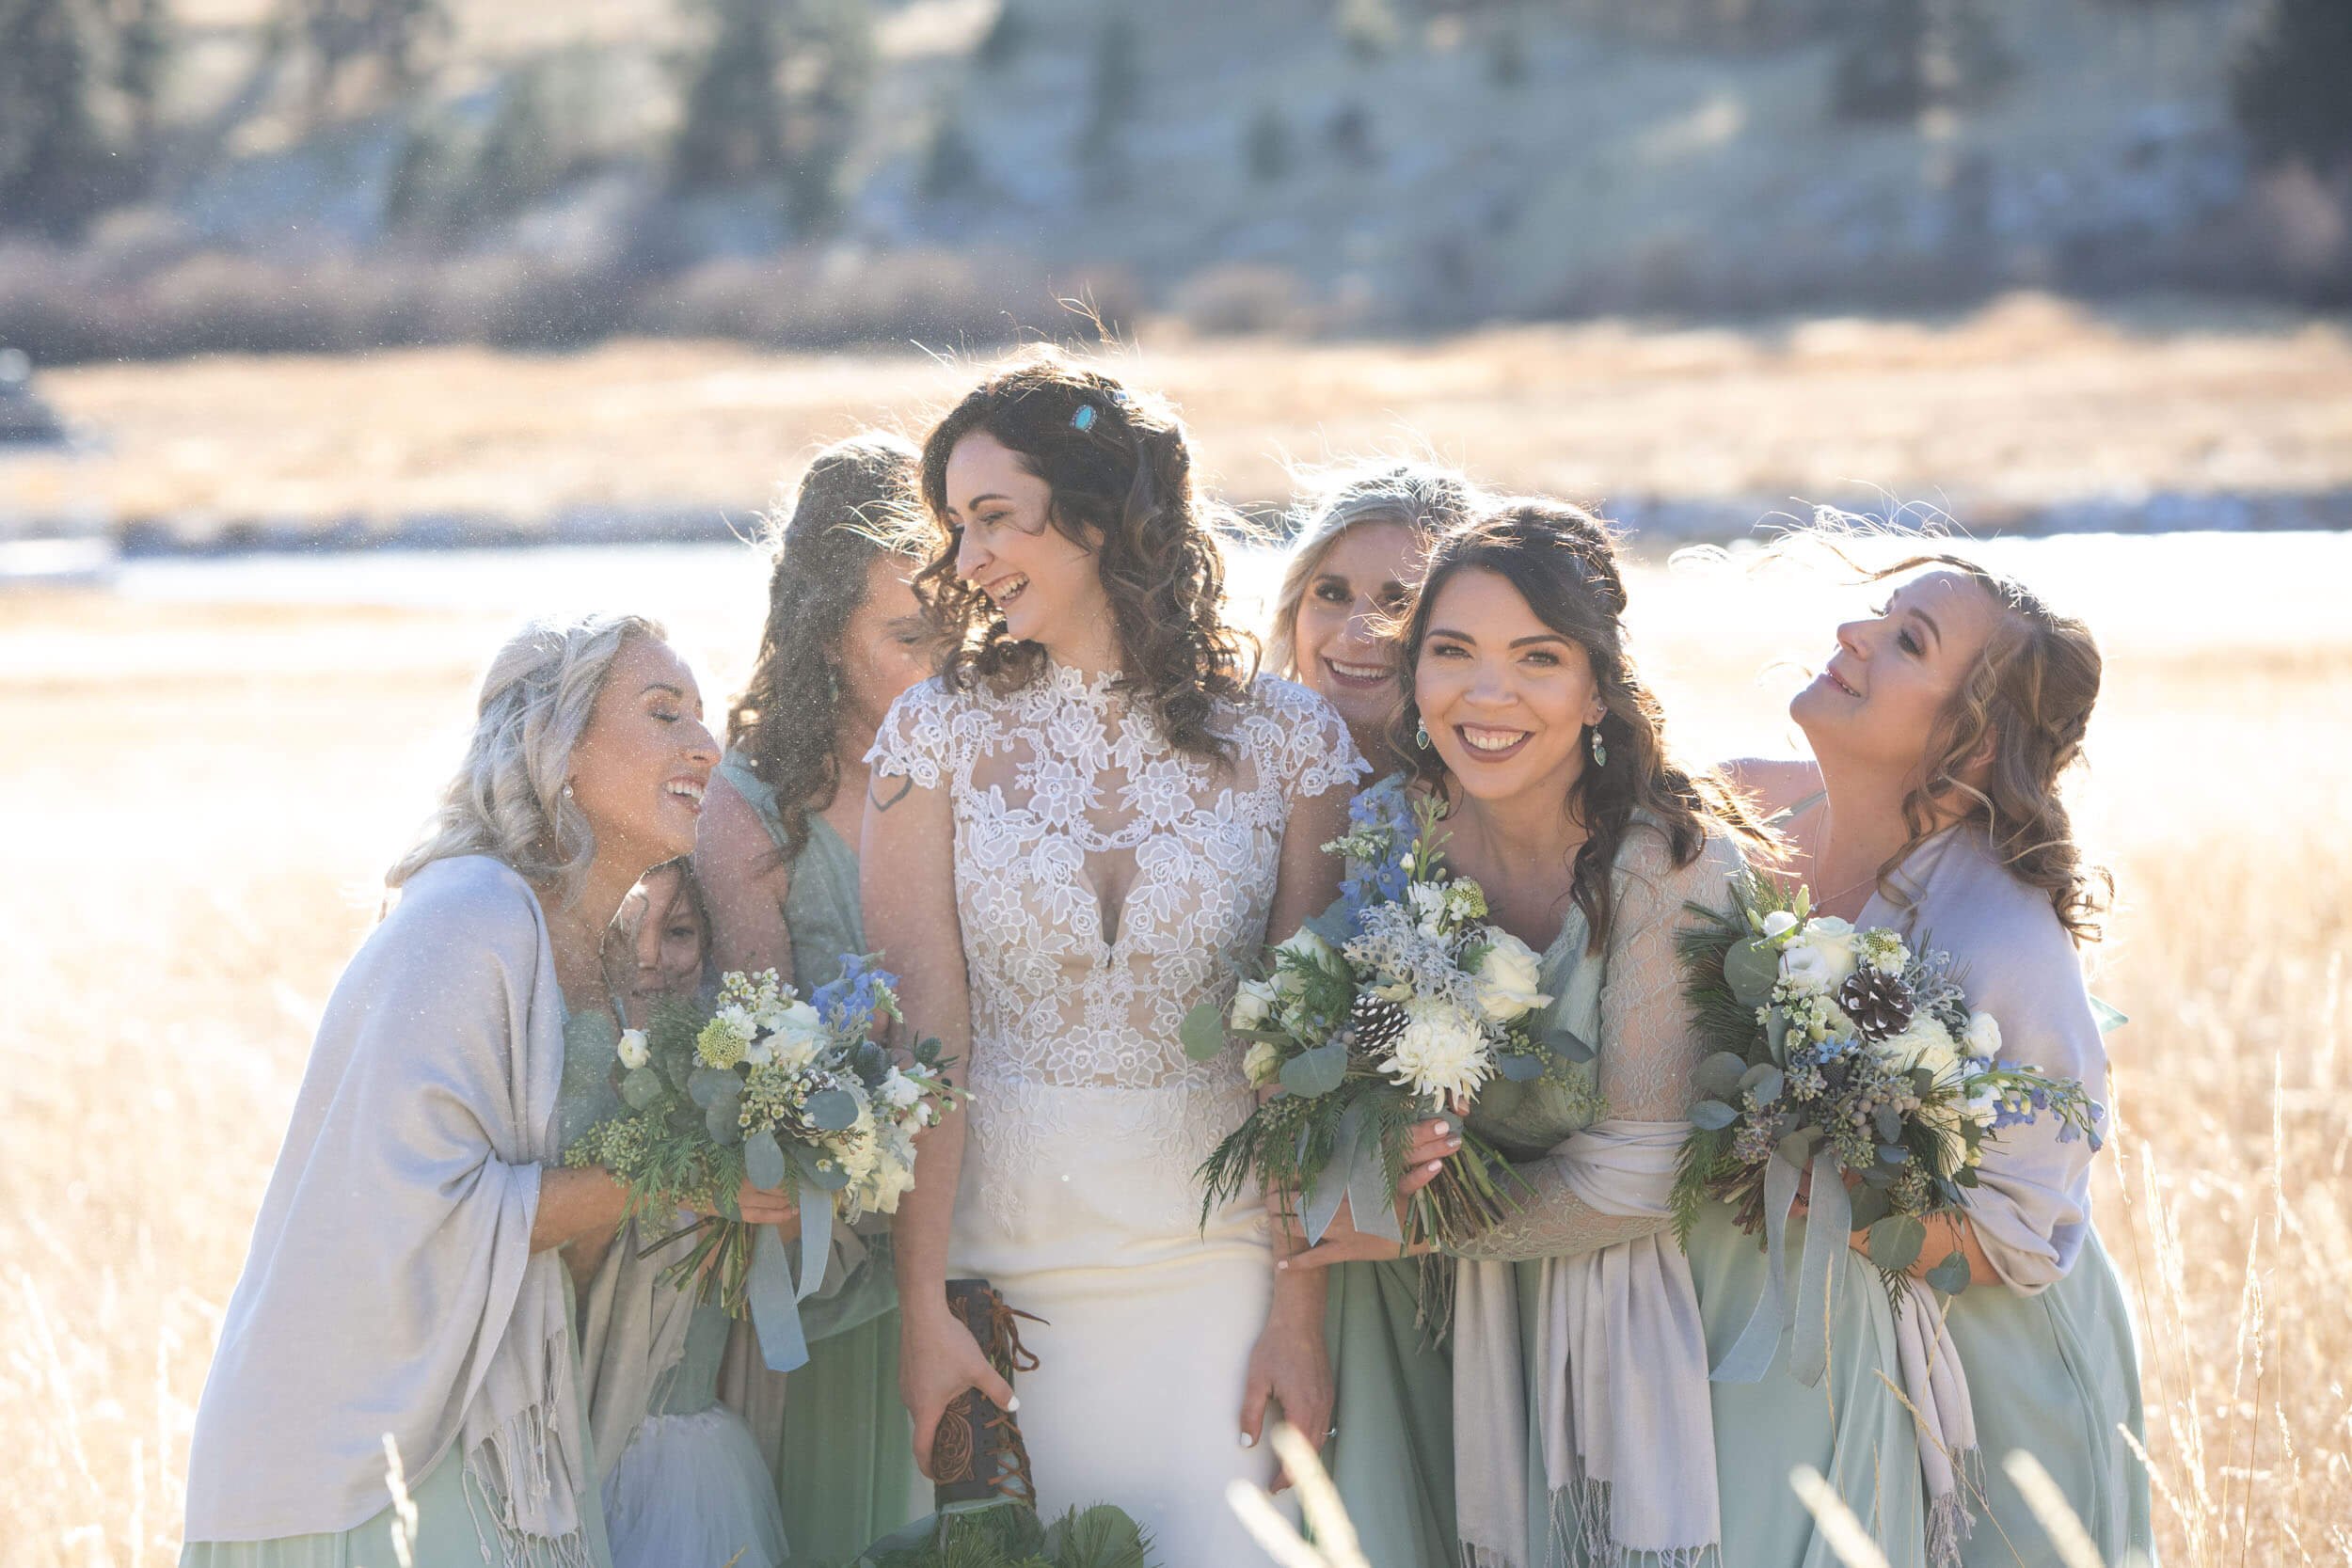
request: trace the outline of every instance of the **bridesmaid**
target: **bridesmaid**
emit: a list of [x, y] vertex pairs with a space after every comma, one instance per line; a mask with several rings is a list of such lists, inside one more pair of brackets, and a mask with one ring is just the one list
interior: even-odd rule
[[[1483, 500], [1463, 474], [1425, 463], [1402, 462], [1341, 473], [1308, 513], [1283, 573], [1266, 641], [1268, 668], [1325, 696], [1347, 724], [1352, 740], [1384, 782], [1358, 798], [1357, 813], [1400, 809], [1403, 762], [1389, 736], [1400, 694], [1389, 623], [1407, 609], [1432, 542], [1463, 524]], [[1343, 1265], [1331, 1274], [1324, 1327], [1334, 1373], [1336, 1432], [1327, 1455], [1328, 1467], [1374, 1568], [1414, 1568], [1453, 1560], [1455, 1548], [1451, 1369], [1448, 1354], [1419, 1310], [1422, 1260], [1391, 1257]]]
[[[1547, 1568], [1572, 1563], [1830, 1568], [1836, 1560], [1786, 1484], [1790, 1466], [1803, 1461], [1831, 1476], [1893, 1562], [1916, 1568], [1925, 1528], [1920, 1468], [1908, 1420], [1879, 1377], [1899, 1370], [1887, 1308], [1851, 1254], [1833, 1335], [1835, 1384], [1818, 1391], [1772, 1376], [1772, 1409], [1726, 1422], [1708, 1372], [1751, 1296], [1706, 1290], [1709, 1258], [1762, 1260], [1756, 1243], [1726, 1225], [1699, 1230], [1687, 1257], [1672, 1237], [1668, 1200], [1702, 1045], [1680, 995], [1675, 942], [1689, 901], [1722, 909], [1755, 828], [1727, 792], [1671, 761], [1660, 711], [1624, 649], [1625, 589], [1609, 534], [1582, 512], [1555, 502], [1523, 501], [1439, 543], [1406, 628], [1411, 702], [1398, 721], [1422, 791], [1448, 804], [1448, 869], [1481, 881], [1502, 926], [1541, 952], [1539, 989], [1552, 999], [1542, 1022], [1591, 1043], [1594, 1062], [1523, 1084], [1490, 1082], [1469, 1112], [1469, 1125], [1509, 1155], [1526, 1182], [1519, 1213], [1460, 1248], [1452, 1332], [1457, 1532], [1472, 1568]], [[1443, 1118], [1423, 1125], [1403, 1192], [1418, 1190], [1457, 1144]], [[1306, 1255], [1364, 1256], [1377, 1243], [1351, 1234]]]
[[[581, 1333], [592, 1440], [599, 1456], [605, 1516], [614, 1568], [666, 1568], [675, 1563], [734, 1563], [737, 1568], [779, 1568], [787, 1544], [769, 1463], [742, 1418], [718, 1402], [718, 1381], [731, 1323], [716, 1303], [698, 1303], [659, 1277], [677, 1255], [674, 1250], [639, 1257], [644, 1245], [674, 1227], [637, 1223], [625, 1227], [587, 1290]], [[621, 1028], [644, 1029], [657, 1002], [675, 997], [691, 1002], [702, 989], [707, 966], [708, 924], [690, 865], [681, 858], [653, 868], [628, 896], [607, 942], [607, 970], [619, 1014], [582, 1011], [566, 1025], [567, 1053], [591, 1067], [599, 1115], [626, 1114], [610, 1084]]]
[[[811, 464], [775, 543], [769, 611], [755, 670], [729, 714], [729, 748], [714, 779], [695, 853], [695, 868], [708, 898], [721, 970], [775, 970], [804, 994], [836, 977], [843, 955], [865, 953], [856, 852], [867, 799], [866, 754], [891, 703], [930, 673], [932, 638], [908, 580], [919, 565], [877, 545], [891, 513], [917, 505], [915, 449], [898, 436], [868, 433], [824, 449]], [[834, 1275], [803, 1308], [812, 1358], [783, 1386], [740, 1338], [729, 1360], [726, 1391], [771, 1444], [795, 1562], [845, 1561], [929, 1507], [914, 1463], [909, 1422], [898, 1397], [898, 1317], [887, 1230], [840, 1237]]]
[[[481, 688], [474, 734], [427, 838], [387, 875], [401, 901], [363, 942], [328, 1001], [195, 1420], [183, 1564], [215, 1568], [287, 1568], [389, 1561], [394, 1517], [384, 1443], [396, 1448], [415, 1510], [414, 1561], [438, 1568], [610, 1564], [572, 1324], [572, 1275], [609, 1242], [626, 1206], [624, 1190], [602, 1170], [562, 1166], [562, 1131], [577, 1124], [566, 1085], [565, 1018], [610, 1010], [598, 949], [621, 898], [649, 866], [689, 850], [717, 746], [703, 724], [693, 678], [653, 624], [628, 616], [529, 626], [496, 656]], [[780, 1217], [786, 1205], [747, 1186], [740, 1199], [752, 1217]]]
[[[2102, 657], [2083, 623], [2056, 613], [2027, 588], [1957, 556], [1924, 555], [1871, 575], [1894, 590], [1875, 615], [1838, 626], [1835, 655], [1788, 707], [1813, 752], [1813, 761], [1740, 761], [1733, 769], [1764, 807], [1786, 814], [1790, 876], [1813, 887], [1816, 906], [1861, 926], [1893, 926], [1961, 960], [1972, 1006], [1998, 1020], [2002, 1059], [2080, 1079], [2104, 1096], [2107, 1063], [2076, 951], [2096, 937], [2105, 879], [2083, 861], [2058, 785], [2080, 753], [2101, 679]], [[2140, 1381], [2130, 1309], [2091, 1220], [2089, 1141], [2065, 1141], [2046, 1123], [2008, 1128], [1989, 1148], [1965, 1217], [1931, 1227], [1922, 1270], [1959, 1249], [1969, 1260], [1972, 1287], [1948, 1302], [1947, 1328], [1967, 1381], [1984, 1473], [1976, 1526], [1959, 1553], [1968, 1565], [2056, 1564], [2061, 1560], [1999, 1464], [2011, 1449], [2030, 1450], [2053, 1475], [2106, 1562], [2152, 1555], [2148, 1476], [2118, 1432], [2143, 1433]]]

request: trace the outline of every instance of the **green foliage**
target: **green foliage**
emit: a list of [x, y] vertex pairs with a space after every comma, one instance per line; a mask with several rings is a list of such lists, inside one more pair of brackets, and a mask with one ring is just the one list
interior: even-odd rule
[[99, 120], [103, 32], [93, 12], [80, 0], [0, 0], [0, 225], [25, 224], [69, 231], [100, 204], [99, 182], [111, 148]]
[[996, 1502], [937, 1516], [928, 1528], [902, 1531], [863, 1555], [852, 1568], [1153, 1568], [1149, 1535], [1123, 1511], [1107, 1503], [1068, 1513], [1049, 1526], [1041, 1524], [1032, 1508], [1013, 1502]]
[[2299, 160], [2325, 176], [2352, 162], [2352, 7], [2340, 0], [2271, 0], [2264, 7], [2232, 67], [2231, 88], [2234, 114], [2265, 161]]
[[398, 100], [426, 77], [425, 55], [431, 45], [449, 35], [450, 20], [441, 0], [289, 0], [288, 28], [308, 70], [310, 112], [314, 122], [324, 119], [339, 90], [354, 78], [365, 78], [364, 84], [379, 101]]
[[936, 202], [971, 195], [983, 175], [978, 157], [961, 125], [960, 114], [951, 104], [943, 104], [936, 113], [923, 154], [918, 178], [918, 191], [925, 200]]
[[1125, 128], [1136, 116], [1144, 90], [1140, 36], [1131, 0], [1111, 0], [1104, 6], [1091, 61], [1087, 112], [1073, 150], [1088, 194], [1093, 199], [1105, 199], [1123, 193], [1126, 178]]
[[848, 151], [871, 90], [878, 59], [868, 0], [690, 0], [706, 17], [703, 47], [685, 60], [687, 83], [680, 122], [669, 151], [672, 184], [686, 190], [780, 184], [789, 217], [803, 231], [819, 230], [836, 215], [843, 197], [839, 182]]

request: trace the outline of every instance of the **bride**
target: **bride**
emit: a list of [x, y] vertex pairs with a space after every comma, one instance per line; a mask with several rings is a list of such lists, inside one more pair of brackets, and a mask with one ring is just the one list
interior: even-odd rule
[[972, 1104], [928, 1135], [896, 1229], [902, 1319], [901, 1386], [926, 1468], [943, 1410], [964, 1388], [1011, 1398], [944, 1301], [949, 1274], [986, 1276], [1014, 1307], [1042, 1319], [1022, 1332], [1040, 1367], [1024, 1374], [1020, 1418], [1045, 1512], [1113, 1500], [1147, 1525], [1166, 1568], [1216, 1568], [1263, 1560], [1221, 1501], [1231, 1479], [1268, 1480], [1272, 1463], [1256, 1445], [1269, 1398], [1300, 1428], [1324, 1433], [1331, 1408], [1321, 1282], [1303, 1270], [1278, 1282], [1263, 1212], [1248, 1202], [1202, 1217], [1193, 1170], [1250, 1101], [1236, 1053], [1191, 1061], [1178, 1041], [1179, 1022], [1199, 1002], [1230, 1000], [1233, 963], [1331, 901], [1340, 867], [1320, 847], [1342, 833], [1359, 761], [1343, 722], [1322, 699], [1288, 682], [1248, 676], [1241, 640], [1219, 619], [1221, 564], [1194, 497], [1184, 435], [1166, 406], [1057, 356], [1039, 352], [998, 371], [953, 409], [926, 441], [924, 504], [946, 536], [917, 583], [949, 640], [944, 673], [898, 701], [874, 748], [862, 866], [868, 937], [900, 975], [906, 1018], [961, 1059]]

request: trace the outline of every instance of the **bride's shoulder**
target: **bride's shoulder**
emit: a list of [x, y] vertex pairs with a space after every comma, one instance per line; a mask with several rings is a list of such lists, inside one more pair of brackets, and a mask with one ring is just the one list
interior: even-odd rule
[[1338, 721], [1338, 713], [1324, 697], [1298, 682], [1266, 673], [1259, 673], [1253, 677], [1246, 689], [1243, 704], [1248, 708], [1285, 718]]

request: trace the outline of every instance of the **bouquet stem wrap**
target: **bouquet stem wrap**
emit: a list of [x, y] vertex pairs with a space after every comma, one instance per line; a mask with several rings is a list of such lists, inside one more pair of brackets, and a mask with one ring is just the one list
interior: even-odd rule
[[832, 1195], [805, 1184], [800, 1190], [801, 1229], [800, 1280], [794, 1282], [783, 1238], [775, 1226], [761, 1226], [755, 1240], [747, 1289], [747, 1300], [765, 1365], [772, 1371], [788, 1372], [805, 1365], [810, 1358], [799, 1304], [817, 1291], [823, 1280], [832, 1244], [834, 1212]]

